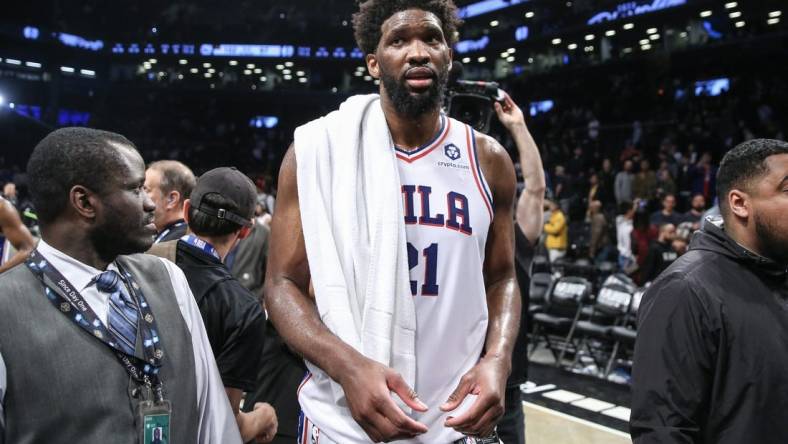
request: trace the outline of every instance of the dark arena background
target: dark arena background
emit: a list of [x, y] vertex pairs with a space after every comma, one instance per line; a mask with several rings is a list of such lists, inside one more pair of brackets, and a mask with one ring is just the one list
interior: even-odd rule
[[[718, 212], [714, 179], [721, 157], [740, 142], [755, 138], [785, 139], [788, 120], [788, 7], [782, 0], [456, 0], [463, 20], [453, 58], [462, 68], [453, 70], [445, 105], [451, 115], [485, 129], [506, 148], [516, 165], [520, 190], [523, 186], [515, 143], [497, 119], [488, 96], [496, 94], [496, 86], [464, 83], [456, 80], [494, 82], [518, 103], [540, 152], [546, 175], [546, 197], [565, 213], [566, 239], [562, 257], [549, 258], [549, 245], [540, 244], [531, 269], [530, 300], [524, 325], [528, 332], [530, 364], [527, 381], [521, 386], [528, 444], [628, 443], [629, 389], [638, 304], [645, 286], [684, 251], [704, 212]], [[6, 198], [14, 203], [35, 236], [37, 212], [28, 199], [25, 166], [35, 144], [58, 127], [83, 126], [121, 133], [136, 144], [146, 163], [166, 159], [184, 162], [198, 175], [217, 166], [235, 166], [253, 179], [270, 213], [276, 211], [267, 196], [276, 196], [279, 167], [296, 127], [333, 110], [351, 95], [379, 91], [354, 40], [351, 17], [359, 6], [351, 0], [179, 1], [7, 1], [0, 16], [0, 176]], [[628, 211], [620, 203], [636, 201], [629, 263], [622, 260], [619, 226]], [[634, 175], [629, 198], [619, 196], [615, 178], [626, 167]], [[655, 241], [666, 245], [661, 258], [652, 258]], [[669, 223], [675, 227], [663, 237], [659, 230]]]

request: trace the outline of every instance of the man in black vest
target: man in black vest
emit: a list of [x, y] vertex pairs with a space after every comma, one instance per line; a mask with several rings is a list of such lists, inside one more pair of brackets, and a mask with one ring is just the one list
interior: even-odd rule
[[155, 427], [172, 444], [215, 443], [241, 443], [198, 309], [181, 270], [160, 258], [138, 254], [151, 246], [156, 229], [152, 222], [153, 204], [143, 190], [145, 164], [133, 144], [122, 135], [84, 128], [62, 128], [48, 135], [34, 149], [27, 167], [33, 201], [37, 209], [43, 238], [26, 262], [0, 276], [0, 360], [8, 377], [0, 380], [0, 443], [124, 443], [152, 442]]

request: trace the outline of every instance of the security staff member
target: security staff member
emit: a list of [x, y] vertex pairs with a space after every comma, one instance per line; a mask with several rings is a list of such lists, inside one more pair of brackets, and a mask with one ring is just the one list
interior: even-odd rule
[[35, 147], [27, 167], [33, 201], [38, 211], [43, 239], [25, 263], [0, 276], [0, 344], [7, 380], [0, 380], [0, 416], [4, 416], [0, 440], [9, 443], [108, 443], [134, 444], [152, 442], [152, 424], [159, 424], [171, 444], [241, 443], [196, 304], [181, 271], [171, 263], [139, 253], [150, 247], [156, 230], [152, 222], [153, 205], [143, 190], [144, 162], [131, 142], [118, 134], [84, 128], [63, 128], [48, 135]]
[[743, 443], [782, 444], [788, 439], [788, 422], [784, 419], [788, 406], [788, 349], [785, 344], [788, 333], [788, 147], [788, 142], [758, 139], [742, 143], [726, 154], [719, 168], [717, 184], [722, 220], [708, 224], [693, 238], [689, 251], [674, 262], [647, 291], [639, 310], [639, 322], [633, 369], [631, 429], [635, 444], [694, 443], [737, 444]]

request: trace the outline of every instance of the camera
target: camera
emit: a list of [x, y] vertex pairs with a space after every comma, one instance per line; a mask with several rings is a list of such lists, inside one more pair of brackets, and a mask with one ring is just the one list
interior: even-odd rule
[[458, 62], [453, 62], [446, 98], [446, 104], [447, 114], [451, 117], [468, 124], [476, 130], [485, 133], [489, 131], [493, 108], [493, 102], [498, 101], [503, 101], [503, 93], [496, 82], [471, 81], [458, 79], [462, 71], [462, 65]]

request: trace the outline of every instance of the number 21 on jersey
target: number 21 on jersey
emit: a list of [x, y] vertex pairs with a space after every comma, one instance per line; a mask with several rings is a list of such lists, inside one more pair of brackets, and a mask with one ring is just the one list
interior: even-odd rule
[[[421, 296], [438, 296], [439, 292], [439, 286], [437, 282], [437, 266], [439, 249], [437, 243], [433, 243], [422, 250], [421, 255], [425, 259], [424, 272], [424, 279], [420, 289]], [[420, 260], [419, 250], [408, 241], [407, 245], [409, 269], [411, 270], [417, 266]], [[416, 296], [419, 291], [418, 281], [412, 279], [410, 282], [411, 295]]]

